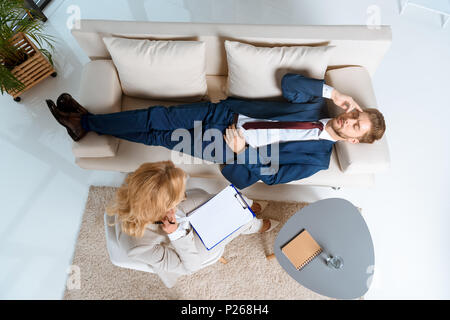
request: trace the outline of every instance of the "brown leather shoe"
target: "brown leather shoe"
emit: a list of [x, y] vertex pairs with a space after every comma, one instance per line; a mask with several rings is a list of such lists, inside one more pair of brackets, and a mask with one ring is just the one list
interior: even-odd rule
[[[55, 110], [57, 109], [57, 108], [52, 100], [46, 100], [47, 105], [49, 108], [53, 116], [57, 119], [57, 115]], [[66, 128], [67, 132], [73, 140], [77, 139], [78, 137], [68, 128]]]
[[52, 100], [46, 100], [47, 105], [49, 108], [52, 114], [59, 123], [66, 128], [69, 134], [74, 141], [78, 141], [82, 139], [87, 133], [83, 128], [81, 124], [81, 113], [73, 113], [60, 111]]
[[57, 108], [61, 111], [69, 113], [76, 113], [85, 114], [89, 113], [86, 109], [79, 104], [71, 95], [67, 93], [63, 93], [58, 97], [57, 102]]

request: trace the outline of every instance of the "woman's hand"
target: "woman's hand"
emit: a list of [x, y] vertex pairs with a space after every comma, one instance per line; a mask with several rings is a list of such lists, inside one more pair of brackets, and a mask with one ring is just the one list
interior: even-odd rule
[[162, 221], [162, 228], [167, 234], [171, 234], [172, 233], [178, 229], [178, 223], [176, 222], [176, 218], [175, 211], [176, 213], [176, 208], [174, 208], [168, 211], [166, 216]]

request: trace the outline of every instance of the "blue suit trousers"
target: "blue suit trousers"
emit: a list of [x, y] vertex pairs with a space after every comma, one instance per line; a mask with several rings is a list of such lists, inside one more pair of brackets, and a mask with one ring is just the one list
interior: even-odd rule
[[[189, 135], [191, 146], [189, 152], [182, 151], [195, 157], [210, 161], [224, 163], [234, 154], [227, 146], [223, 138], [224, 130], [233, 123], [234, 113], [226, 103], [199, 102], [168, 107], [159, 106], [108, 114], [89, 114], [82, 117], [82, 127], [88, 131], [94, 131], [101, 135], [108, 135], [134, 142], [155, 146], [161, 146], [172, 149], [180, 143], [180, 138], [173, 137], [174, 132], [179, 129], [184, 129]], [[213, 142], [219, 139], [218, 135], [210, 139], [204, 139], [207, 129], [216, 129], [220, 133], [220, 146], [222, 146], [222, 158], [218, 159], [214, 152], [205, 158], [204, 153], [205, 148]]]

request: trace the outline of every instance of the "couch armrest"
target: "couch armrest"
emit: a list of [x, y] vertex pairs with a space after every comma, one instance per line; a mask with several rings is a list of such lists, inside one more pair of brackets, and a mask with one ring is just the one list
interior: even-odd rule
[[[371, 144], [359, 143], [361, 144], [352, 144], [344, 142], [336, 142], [336, 150], [341, 170], [346, 173], [351, 174], [375, 173], [384, 171], [388, 169], [390, 165], [390, 158], [386, 135], [381, 139]], [[357, 103], [363, 108], [377, 108], [377, 104], [370, 76], [366, 69], [362, 67], [346, 67], [348, 68], [336, 69], [328, 71], [325, 76], [325, 82], [343, 93], [352, 96]], [[332, 101], [328, 99], [329, 114], [334, 117], [343, 110], [334, 105]]]
[[112, 157], [116, 156], [117, 151], [119, 143], [119, 139], [109, 136], [104, 135], [102, 136], [98, 135], [92, 132], [86, 135], [82, 140], [78, 142], [74, 142], [72, 146], [72, 151], [76, 158], [95, 158]]
[[[79, 95], [79, 102], [90, 112], [96, 114], [103, 114], [117, 112], [121, 112], [122, 95], [122, 91], [116, 68], [111, 60], [98, 60], [90, 62], [84, 66], [81, 81]], [[72, 150], [76, 158], [91, 157], [112, 157], [116, 155], [119, 139], [111, 136], [101, 136], [93, 132], [89, 132], [82, 140], [73, 143]]]

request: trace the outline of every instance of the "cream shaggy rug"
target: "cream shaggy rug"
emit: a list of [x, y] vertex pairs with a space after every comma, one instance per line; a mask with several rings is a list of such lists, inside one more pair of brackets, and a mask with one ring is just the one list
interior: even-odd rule
[[328, 299], [303, 287], [290, 277], [281, 267], [275, 259], [270, 261], [266, 259], [266, 254], [272, 253], [272, 247], [276, 236], [282, 225], [295, 213], [308, 203], [271, 202], [262, 214], [263, 218], [273, 218], [281, 221], [280, 226], [270, 233], [249, 235], [242, 235], [227, 245], [224, 256], [228, 260], [228, 264], [224, 265], [219, 262], [203, 269], [192, 275], [182, 276], [174, 287], [170, 289], [166, 288], [157, 275], [149, 273], [116, 267], [110, 261], [106, 247], [103, 220], [103, 216], [106, 205], [112, 200], [116, 189], [111, 187], [91, 187], [76, 247], [72, 264], [80, 273], [80, 280], [79, 285], [71, 285], [66, 288], [64, 299], [104, 299], [197, 300], [214, 300], [221, 299], [226, 300], [279, 299], [283, 300], [312, 299]]

